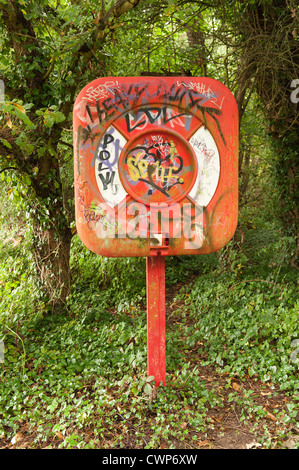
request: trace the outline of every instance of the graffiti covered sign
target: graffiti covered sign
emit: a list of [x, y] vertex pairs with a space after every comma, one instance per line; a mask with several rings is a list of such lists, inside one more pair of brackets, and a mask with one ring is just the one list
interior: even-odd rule
[[235, 232], [238, 208], [238, 112], [234, 97], [224, 85], [216, 80], [203, 77], [110, 77], [97, 79], [90, 83], [79, 93], [74, 106], [74, 136], [75, 202], [77, 231], [81, 239], [89, 249], [104, 256], [150, 256], [158, 252], [163, 255], [204, 254], [216, 251], [228, 243]]

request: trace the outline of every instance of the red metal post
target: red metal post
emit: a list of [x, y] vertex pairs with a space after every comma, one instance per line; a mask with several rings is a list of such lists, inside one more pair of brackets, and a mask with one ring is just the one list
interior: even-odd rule
[[165, 257], [158, 254], [155, 256], [149, 256], [146, 260], [147, 284], [147, 340], [148, 376], [154, 376], [156, 386], [160, 385], [161, 381], [165, 387], [166, 383], [166, 352], [165, 329]]

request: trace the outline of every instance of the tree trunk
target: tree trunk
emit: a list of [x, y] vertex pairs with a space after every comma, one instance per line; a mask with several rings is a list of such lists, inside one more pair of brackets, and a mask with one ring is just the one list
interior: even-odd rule
[[189, 45], [192, 49], [192, 56], [194, 57], [193, 61], [189, 61], [200, 69], [203, 76], [207, 76], [207, 66], [206, 51], [205, 40], [204, 35], [200, 28], [200, 17], [197, 23], [196, 21], [192, 26], [189, 25], [187, 29], [187, 36]]
[[66, 300], [70, 293], [71, 286], [70, 265], [69, 267], [71, 238], [72, 238], [71, 230], [67, 227], [62, 231], [58, 231], [55, 226], [51, 224], [49, 228], [45, 229], [37, 224], [35, 220], [33, 241], [35, 262], [39, 274], [43, 289], [53, 307], [55, 306], [64, 305]]
[[286, 234], [291, 235], [296, 239], [296, 254], [292, 261], [295, 266], [299, 250], [298, 192], [296, 190], [296, 176], [298, 172], [298, 104], [291, 103], [291, 84], [293, 79], [297, 78], [299, 54], [298, 41], [297, 37], [298, 33], [297, 4], [292, 0], [288, 1], [280, 1], [276, 0], [272, 2], [261, 2], [253, 8], [247, 8], [246, 13], [243, 17], [240, 26], [246, 44], [243, 51], [248, 70], [254, 70], [255, 82], [255, 88], [264, 106], [264, 112], [269, 121], [269, 132], [273, 138], [275, 157], [273, 161], [273, 170], [277, 183], [277, 189], [280, 194], [280, 215]]
[[[43, 287], [52, 305], [63, 304], [70, 293], [71, 281], [69, 262], [70, 258], [70, 249], [72, 234], [69, 222], [67, 218], [63, 200], [63, 190], [60, 175], [57, 153], [57, 147], [52, 154], [45, 154], [43, 158], [38, 160], [37, 164], [39, 169], [34, 181], [33, 186], [35, 190], [35, 196], [34, 200], [41, 202], [40, 207], [35, 207], [33, 214], [33, 242], [35, 261], [36, 265]], [[60, 137], [56, 136], [57, 142]], [[53, 136], [55, 131], [53, 128]]]

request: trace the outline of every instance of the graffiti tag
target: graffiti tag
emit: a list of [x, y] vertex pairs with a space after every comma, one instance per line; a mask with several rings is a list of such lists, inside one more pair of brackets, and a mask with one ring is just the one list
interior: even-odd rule
[[180, 173], [183, 167], [183, 159], [177, 152], [175, 144], [172, 140], [168, 141], [164, 141], [162, 136], [154, 136], [149, 139], [145, 139], [144, 143], [130, 150], [127, 156], [126, 160], [129, 176], [133, 182], [141, 181], [146, 183], [149, 187], [149, 194], [156, 190], [161, 192], [170, 198], [169, 191], [175, 184], [184, 184], [184, 179], [180, 177]]

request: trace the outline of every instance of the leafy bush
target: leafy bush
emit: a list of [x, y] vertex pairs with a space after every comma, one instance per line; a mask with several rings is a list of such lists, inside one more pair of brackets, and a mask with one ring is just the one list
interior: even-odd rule
[[[89, 251], [75, 235], [71, 251], [72, 291], [63, 311], [50, 311], [40, 292], [38, 282], [33, 272], [33, 261], [26, 231], [21, 232], [25, 225], [12, 210], [16, 222], [13, 229], [3, 220], [1, 236], [0, 271], [0, 338], [5, 340], [5, 362], [2, 366], [0, 404], [1, 421], [0, 439], [11, 439], [23, 426], [32, 437], [30, 447], [54, 446], [64, 448], [127, 447], [144, 448], [196, 446], [199, 438], [213, 428], [209, 414], [224, 407], [223, 391], [215, 381], [211, 383], [202, 377], [204, 369], [215, 371], [229, 390], [226, 406], [238, 405], [241, 420], [254, 416], [255, 422], [267, 418], [265, 409], [254, 403], [249, 390], [240, 395], [238, 391], [230, 391], [232, 379], [259, 380], [270, 385], [274, 383], [291, 396], [297, 388], [298, 364], [296, 350], [298, 334], [298, 303], [296, 287], [296, 271], [288, 265], [293, 245], [293, 239], [282, 238], [278, 226], [258, 219], [253, 227], [246, 228], [245, 243], [233, 241], [219, 253], [200, 257], [171, 257], [166, 259], [166, 288], [177, 292], [171, 303], [177, 306], [167, 312], [166, 348], [167, 388], [162, 387], [157, 394], [151, 377], [147, 376], [147, 343], [145, 259], [139, 258], [104, 258]], [[295, 402], [290, 399], [287, 411], [280, 416], [288, 426], [296, 420]], [[286, 437], [289, 431], [280, 430], [281, 436]]]
[[258, 377], [264, 381], [270, 381], [279, 382], [282, 389], [292, 389], [296, 384], [296, 376], [299, 366], [291, 361], [292, 343], [298, 336], [299, 327], [297, 287], [291, 274], [289, 281], [285, 276], [279, 278], [270, 276], [266, 279], [239, 279], [238, 283], [230, 274], [217, 272], [198, 278], [194, 283], [188, 297], [187, 304], [194, 318], [195, 323], [188, 341], [193, 343], [204, 339], [205, 349], [208, 353], [208, 362], [217, 364], [221, 370], [242, 376], [246, 374]]

